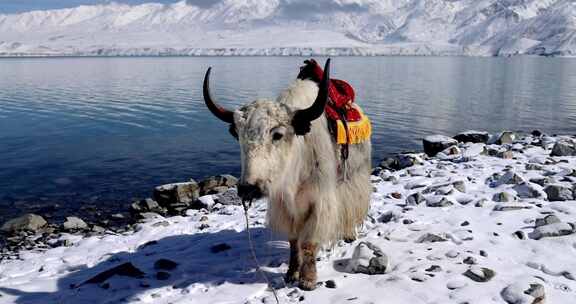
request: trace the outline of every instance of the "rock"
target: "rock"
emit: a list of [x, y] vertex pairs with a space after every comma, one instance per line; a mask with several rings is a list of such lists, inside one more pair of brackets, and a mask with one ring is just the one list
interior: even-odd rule
[[514, 186], [513, 189], [518, 195], [518, 197], [523, 198], [545, 198], [546, 194], [541, 186], [533, 183], [528, 182], [524, 182], [522, 183]]
[[91, 230], [96, 233], [103, 233], [107, 230], [106, 229], [102, 227], [97, 225], [93, 225], [92, 229]]
[[490, 185], [494, 187], [495, 187], [506, 184], [511, 185], [517, 185], [522, 183], [525, 182], [524, 178], [516, 173], [512, 171], [507, 171], [499, 178], [495, 181], [496, 182]]
[[154, 264], [154, 268], [158, 270], [167, 270], [169, 271], [175, 269], [178, 265], [179, 264], [171, 260], [162, 258], [162, 259], [157, 260]]
[[549, 184], [553, 182], [551, 178], [549, 177], [537, 177], [535, 178], [531, 178], [529, 181], [533, 183], [537, 184], [543, 187], [544, 187]]
[[571, 188], [563, 185], [557, 184], [552, 184], [545, 187], [543, 191], [547, 194], [549, 202], [550, 201], [563, 201], [572, 200], [573, 198], [573, 192]]
[[44, 218], [38, 215], [34, 214], [26, 214], [19, 217], [8, 221], [4, 223], [0, 229], [2, 232], [12, 233], [20, 231], [28, 231], [37, 232], [48, 224]]
[[389, 194], [391, 195], [390, 196], [395, 199], [400, 199], [402, 198], [402, 194], [398, 192], [393, 192]]
[[462, 280], [455, 280], [453, 281], [448, 281], [446, 287], [450, 290], [461, 289], [469, 285], [464, 281]]
[[415, 242], [418, 243], [428, 243], [443, 242], [447, 241], [447, 238], [431, 233], [426, 233], [418, 238]]
[[446, 197], [435, 197], [435, 198], [427, 200], [426, 202], [426, 206], [429, 207], [446, 207], [454, 205], [454, 204], [451, 200]]
[[530, 235], [531, 238], [537, 240], [546, 237], [556, 237], [568, 235], [575, 233], [575, 228], [574, 224], [568, 223], [555, 223], [536, 227]]
[[545, 298], [545, 288], [541, 284], [535, 283], [525, 284], [517, 283], [509, 285], [501, 291], [501, 296], [507, 304], [544, 304]]
[[427, 272], [441, 272], [442, 270], [441, 266], [437, 265], [432, 265], [428, 268], [424, 270]]
[[455, 146], [451, 146], [437, 153], [436, 156], [438, 159], [445, 160], [454, 160], [460, 158], [462, 154], [462, 152], [459, 147]]
[[347, 267], [347, 271], [353, 273], [363, 273], [371, 275], [378, 274], [384, 274], [390, 267], [390, 263], [389, 259], [379, 247], [369, 242], [364, 241], [357, 245], [353, 253], [352, 257], [348, 262]]
[[152, 212], [160, 214], [164, 214], [164, 210], [161, 207], [157, 202], [150, 198], [147, 198], [131, 204], [131, 208], [130, 211], [135, 214], [143, 213], [148, 212]]
[[154, 199], [159, 205], [171, 209], [178, 207], [184, 207], [189, 205], [193, 203], [200, 195], [200, 187], [193, 179], [189, 182], [177, 183], [168, 184], [156, 187], [153, 194]]
[[524, 231], [519, 230], [515, 232], [514, 233], [513, 235], [517, 238], [521, 240], [525, 240], [526, 239], [526, 235]]
[[333, 289], [337, 287], [335, 281], [333, 280], [327, 280], [325, 283], [325, 287], [328, 288], [329, 288]]
[[490, 134], [486, 132], [480, 131], [470, 130], [458, 134], [458, 135], [454, 136], [453, 138], [459, 142], [463, 142], [464, 143], [468, 142], [473, 143], [487, 143], [490, 137]]
[[402, 215], [400, 213], [392, 211], [388, 211], [384, 213], [383, 213], [378, 219], [379, 222], [384, 223], [394, 222], [398, 222]]
[[423, 143], [424, 151], [430, 157], [434, 156], [440, 152], [451, 146], [457, 145], [458, 142], [454, 139], [443, 135], [431, 135], [433, 136], [428, 136], [423, 139]]
[[498, 135], [496, 142], [496, 144], [500, 145], [507, 144], [512, 144], [516, 138], [516, 134], [514, 132], [508, 131], [504, 131]]
[[461, 254], [457, 251], [453, 250], [449, 250], [445, 255], [446, 257], [451, 258], [455, 258], [459, 256]]
[[225, 192], [221, 193], [216, 196], [215, 201], [223, 205], [241, 205], [241, 200], [238, 195], [237, 193], [237, 189], [235, 188], [230, 188], [225, 191]]
[[413, 206], [421, 204], [421, 203], [426, 201], [425, 197], [419, 192], [417, 192], [410, 195], [406, 198], [406, 205], [411, 206]]
[[543, 135], [543, 133], [539, 130], [533, 130], [531, 133], [531, 135], [535, 137], [539, 137]]
[[539, 170], [543, 170], [543, 166], [540, 164], [533, 163], [529, 163], [525, 165], [525, 169], [528, 170], [536, 171]]
[[463, 261], [464, 264], [471, 265], [476, 265], [477, 263], [477, 259], [471, 256], [467, 256], [469, 257], [466, 257]]
[[559, 218], [555, 215], [551, 214], [543, 218], [536, 219], [535, 226], [536, 227], [538, 227], [551, 224], [559, 223], [561, 222]]
[[574, 141], [570, 140], [558, 140], [554, 145], [551, 152], [550, 156], [576, 156], [576, 145]]
[[225, 192], [229, 188], [237, 185], [238, 180], [235, 176], [225, 174], [223, 175], [211, 176], [203, 180], [199, 183], [200, 191], [200, 195], [212, 194]]
[[69, 231], [72, 230], [78, 230], [87, 229], [88, 225], [81, 219], [77, 217], [71, 216], [73, 217], [66, 217], [66, 220], [63, 224], [64, 229]]
[[452, 184], [452, 185], [455, 189], [459, 191], [459, 192], [466, 193], [466, 185], [464, 181], [457, 181], [453, 183]]
[[117, 275], [122, 276], [136, 278], [141, 278], [144, 276], [144, 272], [137, 268], [130, 262], [127, 262], [102, 272], [82, 283], [73, 287], [76, 288], [86, 284], [99, 284], [104, 282], [110, 278]]
[[517, 200], [517, 198], [512, 194], [508, 192], [503, 191], [503, 192], [496, 193], [493, 197], [493, 201], [498, 202], [513, 202]]
[[399, 154], [394, 156], [385, 158], [379, 163], [379, 167], [388, 170], [392, 171], [396, 171], [404, 169], [421, 163], [421, 159], [413, 155], [405, 154]]
[[489, 281], [495, 276], [495, 272], [492, 270], [487, 268], [481, 267], [472, 266], [465, 272], [462, 274], [465, 276], [476, 282], [484, 283]]

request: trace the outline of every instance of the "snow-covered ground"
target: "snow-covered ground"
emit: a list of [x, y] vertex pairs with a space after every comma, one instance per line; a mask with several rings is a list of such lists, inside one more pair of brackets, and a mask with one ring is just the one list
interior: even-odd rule
[[[250, 231], [254, 239], [255, 250], [264, 271], [276, 289], [282, 303], [442, 303], [539, 303], [535, 299], [545, 293], [546, 303], [573, 303], [576, 298], [576, 236], [573, 224], [576, 220], [576, 203], [573, 192], [576, 179], [576, 156], [550, 157], [550, 150], [559, 137], [527, 137], [502, 145], [460, 144], [460, 148], [431, 158], [420, 153], [407, 157], [419, 164], [397, 171], [384, 169], [372, 178], [374, 189], [370, 211], [359, 239], [349, 244], [341, 242], [321, 252], [318, 264], [320, 285], [315, 291], [305, 292], [283, 283], [282, 277], [287, 268], [288, 244], [264, 228], [266, 205], [264, 201], [257, 202], [250, 210]], [[187, 216], [150, 219], [138, 225], [135, 231], [121, 235], [92, 236], [64, 235], [70, 245], [42, 251], [21, 251], [19, 260], [0, 262], [0, 303], [274, 303], [274, 298], [265, 281], [255, 269], [246, 235], [242, 206], [214, 204], [211, 195], [202, 199], [211, 206], [210, 210], [188, 210]], [[390, 259], [390, 267], [385, 274], [371, 275], [347, 272], [347, 263], [358, 244], [366, 241], [378, 246]], [[87, 281], [100, 273], [128, 262], [137, 269], [135, 277], [115, 276]], [[176, 263], [161, 263], [159, 259], [167, 259]], [[496, 273], [491, 279], [490, 270]]]
[[65, 9], [27, 12], [18, 14], [0, 14], [0, 56], [103, 55], [109, 56], [154, 55], [297, 55], [303, 56], [320, 55], [472, 55], [483, 56], [520, 54], [574, 56], [576, 52], [576, 3], [570, 0], [322, 0], [182, 0], [171, 4], [152, 3], [132, 6], [114, 3]]

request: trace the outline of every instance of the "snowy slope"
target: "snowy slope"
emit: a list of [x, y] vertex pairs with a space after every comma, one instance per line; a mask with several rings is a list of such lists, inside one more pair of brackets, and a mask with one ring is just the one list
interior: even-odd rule
[[221, 55], [308, 55], [312, 54], [373, 55], [397, 54], [438, 55], [502, 55], [525, 54], [570, 56], [576, 54], [576, 3], [570, 0], [324, 0], [317, 1], [294, 0], [185, 0], [168, 5], [153, 3], [132, 6], [117, 3], [7, 15], [0, 15], [0, 55]]

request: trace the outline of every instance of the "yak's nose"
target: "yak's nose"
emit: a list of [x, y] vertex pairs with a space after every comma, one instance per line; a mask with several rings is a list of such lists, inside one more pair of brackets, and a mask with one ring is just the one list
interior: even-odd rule
[[251, 200], [258, 199], [262, 197], [262, 192], [260, 188], [258, 186], [250, 184], [244, 184], [244, 183], [238, 185], [238, 194], [242, 199], [247, 200]]

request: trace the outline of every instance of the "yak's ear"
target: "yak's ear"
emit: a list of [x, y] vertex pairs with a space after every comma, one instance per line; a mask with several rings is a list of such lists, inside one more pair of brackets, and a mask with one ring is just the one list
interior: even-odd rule
[[234, 123], [231, 123], [229, 126], [229, 133], [237, 140], [239, 139], [238, 134]]

